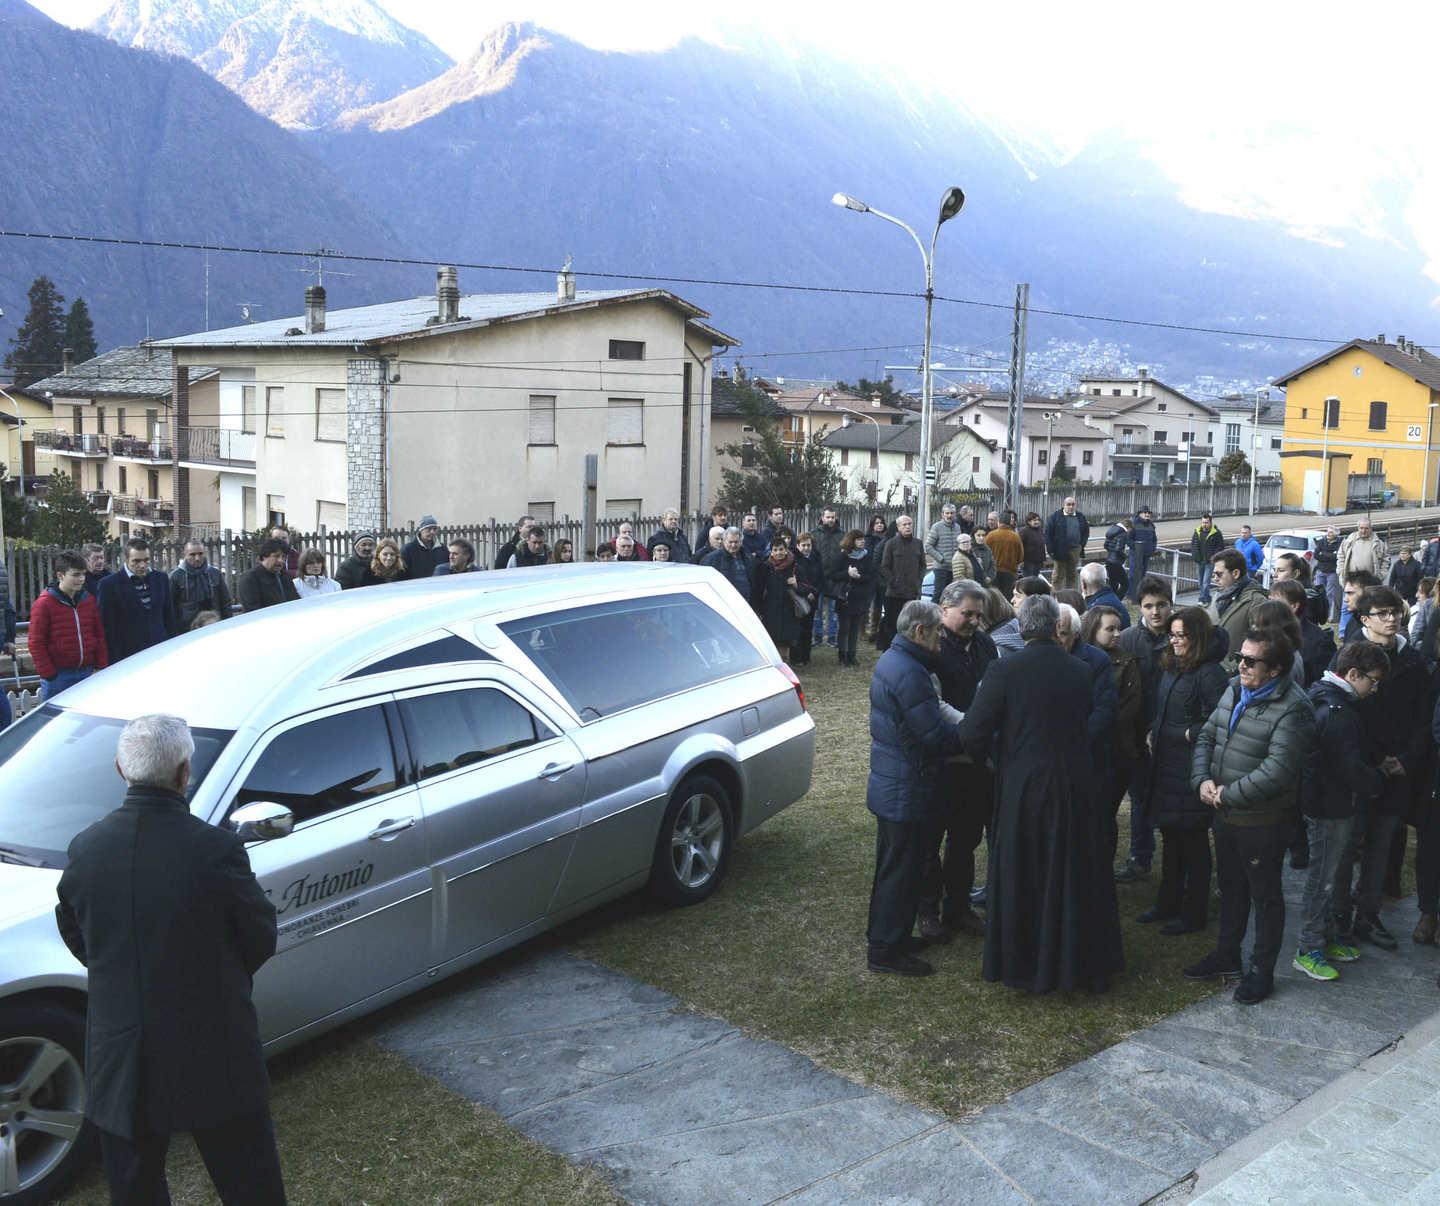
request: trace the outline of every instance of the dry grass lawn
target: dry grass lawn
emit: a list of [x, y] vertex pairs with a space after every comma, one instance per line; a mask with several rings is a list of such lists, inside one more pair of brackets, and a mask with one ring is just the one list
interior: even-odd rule
[[[981, 940], [964, 938], [926, 952], [938, 974], [922, 981], [876, 976], [866, 970], [864, 935], [873, 858], [874, 824], [864, 802], [868, 755], [868, 685], [875, 652], [862, 646], [862, 666], [848, 671], [835, 666], [833, 650], [820, 651], [802, 678], [820, 740], [811, 794], [737, 845], [726, 885], [710, 901], [691, 909], [657, 912], [638, 899], [624, 901], [567, 927], [560, 935], [576, 951], [674, 993], [694, 1008], [800, 1050], [831, 1070], [952, 1117], [980, 1109], [1123, 1038], [1216, 989], [1184, 981], [1180, 970], [1214, 942], [1214, 917], [1209, 933], [1167, 939], [1132, 919], [1152, 903], [1155, 880], [1118, 889], [1128, 969], [1107, 995], [1059, 994], [1033, 998], [980, 978]], [[1121, 850], [1128, 849], [1127, 808], [1122, 809]]]

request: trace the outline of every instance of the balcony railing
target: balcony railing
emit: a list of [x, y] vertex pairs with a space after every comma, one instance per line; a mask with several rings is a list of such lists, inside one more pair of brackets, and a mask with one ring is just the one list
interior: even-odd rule
[[114, 514], [132, 521], [153, 526], [171, 526], [174, 521], [174, 503], [168, 500], [144, 499], [137, 497], [116, 495], [113, 501]]
[[151, 463], [169, 463], [172, 459], [172, 445], [162, 434], [153, 440], [118, 434], [111, 439], [111, 453], [114, 458]]
[[177, 431], [178, 461], [184, 462], [254, 469], [255, 465], [256, 434], [252, 432], [244, 432], [227, 428], [205, 427], [179, 427]]
[[84, 491], [84, 497], [94, 511], [98, 513], [107, 515], [111, 513], [114, 497], [111, 492], [103, 490], [90, 490]]
[[50, 449], [55, 455], [103, 458], [109, 456], [109, 437], [103, 433], [83, 433], [77, 436], [72, 436], [62, 430], [36, 430], [34, 434], [36, 449]]
[[1213, 445], [1194, 443], [1177, 445], [1172, 444], [1116, 442], [1113, 455], [1117, 457], [1137, 457], [1161, 459], [1175, 459], [1183, 449], [1188, 449], [1191, 459], [1211, 458], [1214, 454]]

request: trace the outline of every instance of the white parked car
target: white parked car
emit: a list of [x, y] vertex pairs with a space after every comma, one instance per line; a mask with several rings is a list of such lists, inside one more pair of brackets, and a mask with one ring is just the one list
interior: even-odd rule
[[1284, 553], [1297, 553], [1313, 566], [1315, 543], [1325, 536], [1325, 529], [1289, 529], [1273, 533], [1268, 538], [1263, 549], [1262, 582], [1267, 590], [1271, 584], [1274, 564], [1277, 557]]
[[807, 793], [816, 734], [798, 684], [751, 609], [713, 569], [644, 564], [547, 567], [437, 578], [303, 599], [215, 625], [138, 654], [74, 687], [0, 734], [0, 1200], [27, 1204], [51, 1200], [74, 1170], [85, 1144], [83, 1058], [86, 975], [57, 935], [54, 894], [72, 837], [122, 801], [124, 786], [113, 768], [117, 737], [128, 719], [159, 710], [185, 717], [196, 740], [189, 793], [192, 814], [245, 836], [256, 876], [278, 910], [278, 951], [255, 978], [254, 995], [266, 1051], [279, 1051], [444, 978], [619, 895], [647, 885], [664, 900], [685, 905], [706, 898], [723, 877], [734, 841]]

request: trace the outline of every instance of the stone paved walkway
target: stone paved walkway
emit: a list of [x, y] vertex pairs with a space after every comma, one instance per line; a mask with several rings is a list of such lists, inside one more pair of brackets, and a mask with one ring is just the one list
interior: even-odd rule
[[[602, 1167], [620, 1192], [636, 1203], [916, 1203], [1142, 1203], [1160, 1195], [1179, 1200], [1201, 1184], [1197, 1170], [1222, 1162], [1227, 1151], [1397, 1041], [1440, 1008], [1437, 952], [1410, 944], [1412, 902], [1386, 913], [1403, 944], [1393, 955], [1370, 951], [1334, 985], [1315, 984], [1282, 961], [1275, 996], [1257, 1008], [1236, 1006], [1227, 992], [1198, 1003], [969, 1119], [953, 1123], [836, 1076], [778, 1044], [748, 1038], [723, 1022], [689, 1012], [672, 996], [553, 949], [511, 958], [381, 1015], [375, 1038], [462, 1095], [494, 1108], [512, 1125], [558, 1152]], [[1398, 1155], [1429, 1175], [1440, 1154], [1409, 1155], [1405, 1146], [1426, 1120], [1440, 1121], [1439, 1051], [1393, 1082], [1416, 1100], [1415, 1110], [1390, 1120]], [[1316, 1132], [1316, 1140], [1333, 1141], [1357, 1116], [1384, 1121], [1394, 1109], [1371, 1096]], [[1287, 871], [1287, 890], [1298, 895], [1300, 877]], [[1240, 1192], [1215, 1202], [1263, 1201]]]

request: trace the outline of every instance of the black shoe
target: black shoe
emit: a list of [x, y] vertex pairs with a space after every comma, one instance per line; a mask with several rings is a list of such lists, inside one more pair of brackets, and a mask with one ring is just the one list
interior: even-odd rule
[[1308, 850], [1295, 849], [1291, 851], [1289, 863], [1291, 868], [1295, 870], [1307, 870], [1310, 864], [1310, 859]]
[[1237, 1004], [1246, 1005], [1258, 1004], [1269, 996], [1273, 989], [1273, 979], [1262, 975], [1253, 969], [1246, 973], [1234, 991], [1233, 998]]
[[1218, 977], [1239, 977], [1243, 970], [1238, 959], [1223, 959], [1218, 952], [1212, 951], [1195, 963], [1184, 968], [1183, 975], [1188, 980], [1200, 980]]
[[921, 977], [933, 974], [934, 968], [930, 963], [908, 954], [900, 953], [884, 957], [872, 956], [868, 959], [868, 967], [870, 971], [882, 974], [891, 974], [910, 977]]
[[951, 936], [941, 923], [939, 916], [933, 913], [923, 913], [918, 916], [917, 922], [920, 938], [927, 943], [947, 943], [951, 940]]
[[1149, 924], [1160, 921], [1167, 921], [1171, 919], [1173, 915], [1163, 914], [1156, 906], [1146, 910], [1137, 916], [1135, 920], [1139, 923], [1144, 924]]
[[947, 914], [942, 921], [947, 933], [952, 935], [956, 933], [973, 937], [983, 937], [985, 933], [985, 921], [969, 907], [957, 913]]
[[1142, 864], [1131, 858], [1123, 868], [1115, 873], [1115, 883], [1130, 883], [1148, 879], [1150, 875], [1150, 867]]
[[1176, 936], [1194, 932], [1199, 932], [1206, 928], [1202, 925], [1195, 925], [1187, 923], [1181, 919], [1177, 918], [1169, 921], [1160, 927], [1158, 931], [1161, 935], [1170, 936]]
[[1357, 916], [1353, 926], [1353, 937], [1368, 942], [1382, 950], [1393, 951], [1398, 948], [1398, 941], [1394, 936], [1383, 924], [1377, 915], [1373, 914], [1362, 918]]
[[927, 949], [935, 943], [930, 937], [922, 935], [918, 936], [911, 935], [902, 940], [901, 950], [910, 955]]

